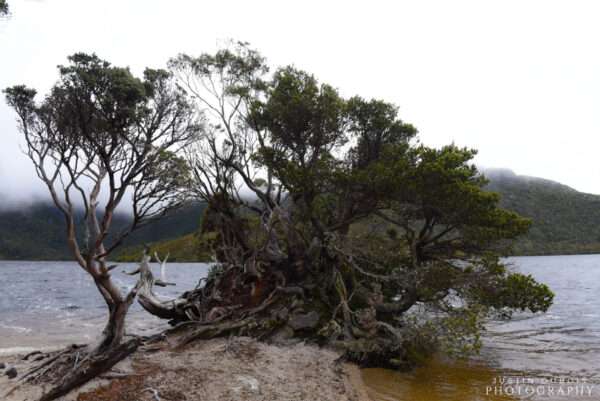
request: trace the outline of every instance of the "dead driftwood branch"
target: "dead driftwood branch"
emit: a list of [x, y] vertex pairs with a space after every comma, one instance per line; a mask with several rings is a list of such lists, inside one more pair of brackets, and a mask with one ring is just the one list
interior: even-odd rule
[[101, 354], [91, 355], [77, 369], [64, 376], [60, 382], [42, 396], [39, 401], [51, 401], [67, 394], [73, 389], [82, 385], [112, 368], [116, 364], [136, 351], [140, 343], [139, 339], [135, 338], [121, 344], [117, 347], [111, 349]]
[[[175, 285], [174, 283], [170, 283], [155, 279], [150, 266], [151, 257], [148, 253], [148, 249], [146, 247], [139, 266], [135, 271], [127, 274], [139, 274], [139, 289], [137, 294], [139, 304], [148, 312], [160, 318], [172, 320], [187, 320], [184, 310], [180, 307], [186, 302], [180, 299], [161, 299], [154, 291], [154, 285], [162, 286]], [[155, 253], [156, 258], [161, 264], [161, 269], [163, 273], [166, 269], [166, 264], [168, 257], [161, 261]]]

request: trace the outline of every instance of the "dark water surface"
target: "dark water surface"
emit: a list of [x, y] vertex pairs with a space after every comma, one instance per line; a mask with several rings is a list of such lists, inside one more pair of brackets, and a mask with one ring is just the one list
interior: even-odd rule
[[508, 259], [515, 270], [532, 275], [538, 280], [547, 284], [555, 293], [554, 304], [546, 314], [517, 313], [512, 321], [494, 321], [489, 323], [481, 355], [468, 361], [456, 362], [436, 360], [412, 373], [400, 373], [377, 369], [364, 370], [364, 377], [370, 388], [371, 397], [379, 401], [446, 401], [511, 400], [600, 400], [600, 255], [576, 255], [571, 256], [516, 257]]
[[[600, 400], [600, 255], [578, 255], [574, 256], [523, 257], [508, 259], [515, 270], [530, 274], [540, 281], [548, 284], [555, 293], [555, 302], [547, 314], [517, 314], [512, 321], [493, 321], [489, 323], [481, 355], [468, 361], [454, 362], [439, 359], [409, 374], [376, 369], [365, 369], [364, 376], [372, 397], [379, 401], [464, 401], [525, 399], [544, 400]], [[92, 281], [74, 262], [0, 262], [0, 355], [45, 346], [57, 346], [72, 342], [89, 342], [101, 329], [105, 320], [105, 306]], [[196, 286], [198, 280], [207, 274], [208, 264], [168, 264], [167, 279], [178, 286], [156, 289], [164, 297], [173, 297]], [[128, 321], [129, 330], [140, 334], [149, 333], [167, 326], [164, 322], [143, 312], [135, 303]], [[133, 286], [135, 278], [122, 274], [120, 270], [133, 270], [136, 264], [121, 264], [114, 275], [118, 284], [125, 290]], [[507, 386], [509, 380], [521, 382], [521, 395], [517, 394], [519, 386], [511, 384]], [[588, 394], [584, 386], [591, 386], [592, 396]]]

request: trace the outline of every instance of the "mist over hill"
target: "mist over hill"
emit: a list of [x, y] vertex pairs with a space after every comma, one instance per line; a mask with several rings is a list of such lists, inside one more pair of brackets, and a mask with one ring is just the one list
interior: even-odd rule
[[[547, 179], [517, 175], [509, 169], [482, 169], [490, 181], [487, 189], [500, 193], [502, 207], [516, 212], [533, 220], [530, 232], [515, 243], [515, 254], [524, 255], [600, 253], [600, 196], [579, 192], [565, 185]], [[20, 208], [0, 209], [0, 259], [35, 260], [70, 260], [71, 256], [65, 241], [63, 217], [54, 206], [40, 201], [24, 205]], [[154, 243], [165, 252], [187, 249], [185, 254], [194, 254], [186, 248], [195, 248], [196, 237], [191, 234], [198, 230], [204, 208], [203, 204], [196, 203], [186, 206], [169, 217], [136, 231], [125, 243], [125, 252], [137, 254], [142, 243]], [[122, 227], [127, 221], [127, 215], [116, 216], [115, 227]]]

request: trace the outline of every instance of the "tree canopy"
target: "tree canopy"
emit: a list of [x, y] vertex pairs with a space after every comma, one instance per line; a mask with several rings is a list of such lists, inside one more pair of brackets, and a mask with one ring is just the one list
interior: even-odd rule
[[[503, 266], [501, 257], [515, 239], [527, 231], [530, 221], [498, 207], [498, 195], [483, 190], [487, 182], [471, 162], [475, 151], [450, 145], [437, 149], [419, 144], [415, 127], [399, 119], [397, 107], [384, 101], [342, 97], [334, 87], [319, 82], [313, 75], [293, 67], [277, 68], [271, 75], [261, 55], [243, 43], [235, 43], [228, 49], [195, 57], [180, 55], [169, 64], [182, 86], [206, 115], [209, 129], [187, 153], [197, 196], [208, 204], [203, 230], [215, 233], [213, 244], [218, 264], [201, 292], [188, 294], [184, 309], [171, 311], [175, 320], [199, 320], [210, 324], [217, 309], [232, 320], [268, 310], [272, 315], [253, 321], [253, 331], [264, 334], [284, 331], [344, 346], [351, 357], [366, 364], [404, 365], [410, 360], [409, 344], [429, 337], [428, 348], [441, 343], [460, 345], [459, 349], [476, 348], [480, 323], [493, 312], [508, 316], [512, 310], [544, 311], [552, 304], [552, 294], [546, 286]], [[298, 320], [311, 322], [298, 329]]]

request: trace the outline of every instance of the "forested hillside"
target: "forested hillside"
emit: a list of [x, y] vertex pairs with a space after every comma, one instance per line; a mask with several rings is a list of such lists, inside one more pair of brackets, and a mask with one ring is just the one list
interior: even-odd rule
[[515, 211], [524, 216], [532, 219], [533, 223], [527, 236], [519, 240], [515, 245], [515, 251], [519, 254], [533, 255], [552, 254], [600, 253], [600, 196], [579, 192], [567, 186], [552, 181], [534, 177], [520, 176], [509, 170], [501, 169], [490, 169], [484, 171], [490, 182], [488, 189], [501, 194], [501, 206], [507, 209]]
[[[0, 259], [17, 260], [66, 260], [73, 259], [66, 244], [64, 219], [61, 213], [52, 205], [39, 202], [21, 210], [10, 209], [0, 210]], [[193, 204], [183, 208], [172, 215], [140, 229], [124, 242], [126, 246], [132, 246], [175, 238], [197, 231], [204, 208], [204, 204]], [[115, 220], [116, 229], [127, 223], [128, 219], [126, 215], [116, 215]]]
[[[564, 185], [545, 179], [517, 175], [507, 169], [487, 169], [484, 174], [491, 180], [488, 189], [501, 194], [501, 206], [534, 220], [528, 235], [516, 242], [514, 250], [517, 254], [526, 255], [588, 253], [600, 253], [600, 196], [582, 193]], [[64, 239], [64, 227], [62, 215], [50, 204], [38, 203], [25, 209], [0, 211], [0, 259], [58, 260], [71, 258]], [[192, 234], [198, 230], [204, 205], [196, 204], [182, 209], [170, 217], [139, 230], [127, 241], [125, 249], [117, 253], [126, 259], [135, 260], [142, 243], [157, 243], [153, 248], [163, 253], [170, 252], [173, 259], [184, 261], [198, 258], [205, 259], [205, 249], [196, 250], [198, 239]], [[118, 216], [119, 226], [126, 222], [126, 216]]]

